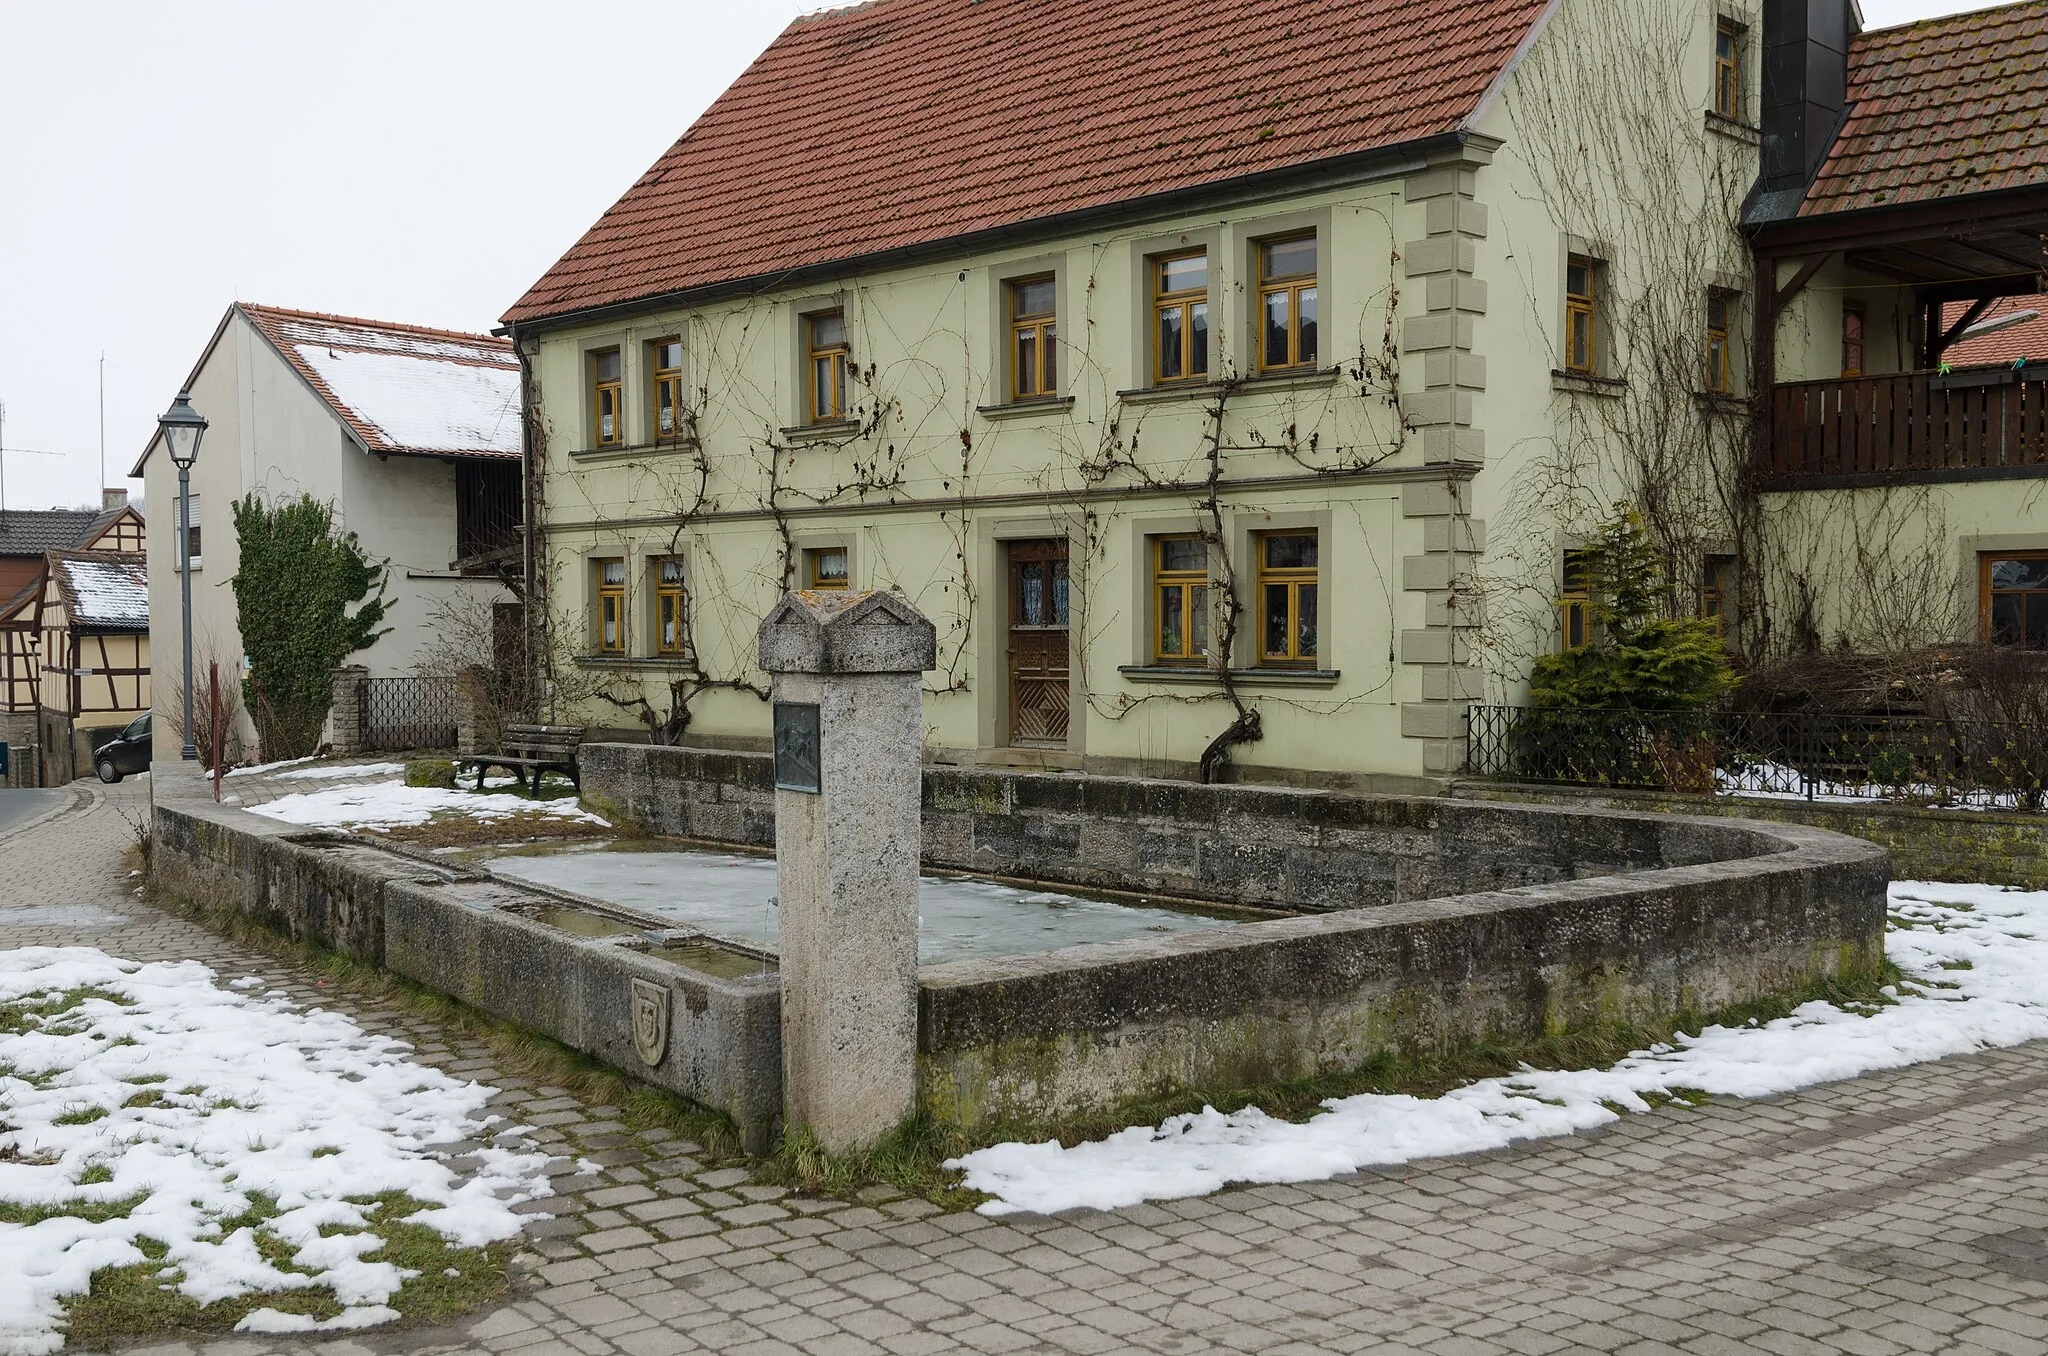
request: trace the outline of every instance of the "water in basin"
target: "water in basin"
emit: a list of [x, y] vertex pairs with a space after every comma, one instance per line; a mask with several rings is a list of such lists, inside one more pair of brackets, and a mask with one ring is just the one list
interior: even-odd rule
[[[600, 848], [535, 855], [503, 854], [487, 859], [493, 871], [626, 907], [771, 950], [779, 943], [774, 859], [684, 849], [631, 851]], [[1028, 889], [986, 880], [926, 876], [920, 886], [919, 960], [927, 964], [1044, 951], [1072, 945], [1225, 927], [1257, 915], [1122, 902]]]

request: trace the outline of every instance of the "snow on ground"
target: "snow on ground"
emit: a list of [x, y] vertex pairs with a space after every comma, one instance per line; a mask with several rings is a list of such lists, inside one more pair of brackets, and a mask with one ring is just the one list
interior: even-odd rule
[[[380, 1246], [373, 1207], [353, 1202], [384, 1192], [406, 1192], [430, 1207], [410, 1217], [466, 1248], [513, 1237], [521, 1226], [511, 1204], [546, 1194], [546, 1156], [486, 1147], [479, 1174], [466, 1182], [430, 1155], [432, 1146], [496, 1133], [484, 1109], [493, 1090], [409, 1061], [404, 1043], [367, 1034], [339, 1013], [295, 1008], [279, 990], [254, 997], [216, 986], [211, 970], [194, 961], [141, 964], [88, 948], [25, 948], [0, 954], [0, 1003], [51, 1007], [17, 1033], [0, 1024], [0, 1202], [30, 1207], [129, 1202], [125, 1212], [97, 1224], [71, 1213], [0, 1228], [0, 1353], [35, 1356], [60, 1348], [63, 1297], [85, 1293], [94, 1270], [143, 1263], [138, 1237], [165, 1243], [162, 1279], [199, 1304], [246, 1294], [321, 1288], [345, 1307], [329, 1325], [349, 1328], [389, 1320], [402, 1277], [394, 1264], [362, 1259]], [[249, 1210], [256, 1192], [273, 1199], [281, 1213], [262, 1228], [299, 1249], [287, 1271], [266, 1260], [246, 1224], [224, 1232], [220, 1222]], [[253, 1331], [305, 1330], [306, 1318], [258, 1308], [243, 1323]], [[81, 1001], [59, 1014], [51, 1001], [62, 994]]]
[[1632, 1055], [1606, 1070], [1524, 1072], [1480, 1081], [1431, 1099], [1375, 1094], [1328, 1100], [1324, 1111], [1302, 1125], [1269, 1118], [1254, 1107], [1226, 1115], [1209, 1108], [1078, 1145], [1008, 1143], [977, 1151], [947, 1165], [965, 1169], [964, 1185], [997, 1197], [980, 1208], [988, 1214], [1122, 1206], [1206, 1194], [1232, 1182], [1283, 1183], [1322, 1180], [1370, 1166], [1499, 1149], [1514, 1142], [1592, 1130], [1619, 1118], [1611, 1106], [1647, 1111], [1646, 1095], [1693, 1092], [1757, 1098], [1882, 1070], [2048, 1037], [2048, 892], [2019, 892], [1992, 886], [1894, 882], [1887, 955], [1909, 978], [1892, 1005], [1856, 1012], [1815, 1001], [1768, 1025], [1713, 1029]]
[[249, 765], [229, 768], [224, 775], [228, 777], [255, 775], [272, 772], [278, 769], [298, 766], [316, 761], [316, 756], [311, 755], [303, 757], [264, 764]]
[[518, 816], [544, 816], [608, 826], [608, 822], [581, 808], [573, 796], [542, 802], [511, 794], [487, 794], [439, 788], [408, 787], [396, 781], [290, 794], [268, 803], [250, 807], [250, 812], [297, 825], [336, 828], [385, 828], [423, 825], [437, 815], [460, 816], [491, 823]]
[[274, 780], [309, 780], [372, 776], [387, 777], [402, 775], [405, 769], [403, 764], [385, 762], [350, 765], [346, 764], [299, 768], [278, 773]]

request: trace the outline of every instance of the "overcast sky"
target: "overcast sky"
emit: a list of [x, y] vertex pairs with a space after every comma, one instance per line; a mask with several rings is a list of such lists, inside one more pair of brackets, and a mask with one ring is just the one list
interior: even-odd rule
[[[99, 359], [105, 354], [105, 483], [123, 479], [228, 304], [236, 299], [459, 329], [485, 330], [797, 13], [822, 7], [814, 0], [362, 0], [316, 4], [298, 0], [0, 0], [0, 395], [7, 507], [96, 502], [100, 481]], [[1872, 27], [1979, 6], [1971, 0], [1862, 0]]]

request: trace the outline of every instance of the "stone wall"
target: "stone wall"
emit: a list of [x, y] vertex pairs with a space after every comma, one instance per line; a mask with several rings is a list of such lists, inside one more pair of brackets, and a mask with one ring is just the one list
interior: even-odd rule
[[1518, 803], [1609, 808], [1638, 812], [1733, 817], [1813, 826], [1880, 844], [1891, 853], [1894, 877], [1901, 879], [1987, 883], [2035, 890], [2048, 889], [2048, 815], [1928, 808], [1877, 803], [1846, 804], [1779, 799], [1740, 799], [1686, 794], [1499, 785], [1467, 781], [1454, 790], [1460, 798]]
[[0, 779], [0, 786], [33, 787], [38, 784], [38, 731], [36, 714], [32, 712], [14, 713], [0, 712], [0, 740], [9, 744], [9, 766], [6, 776]]
[[[494, 1017], [549, 1036], [648, 1081], [730, 1115], [750, 1148], [766, 1149], [780, 1108], [779, 995], [773, 976], [727, 980], [685, 968], [614, 942], [586, 941], [527, 915], [562, 901], [545, 892], [343, 838], [304, 833], [193, 797], [179, 797], [168, 781], [156, 786], [151, 864], [153, 887], [172, 899], [251, 918], [294, 940], [312, 943], [450, 995]], [[635, 1049], [632, 1007], [635, 979], [650, 982], [668, 995], [669, 1036], [660, 1060], [650, 1066]]]

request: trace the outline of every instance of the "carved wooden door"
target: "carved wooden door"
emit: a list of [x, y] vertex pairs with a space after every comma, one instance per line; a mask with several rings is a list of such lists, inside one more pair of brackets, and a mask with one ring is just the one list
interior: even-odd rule
[[1010, 542], [1008, 549], [1010, 716], [1010, 741], [1013, 746], [1065, 748], [1068, 739], [1070, 654], [1069, 645], [1070, 588], [1068, 542], [1060, 540]]

